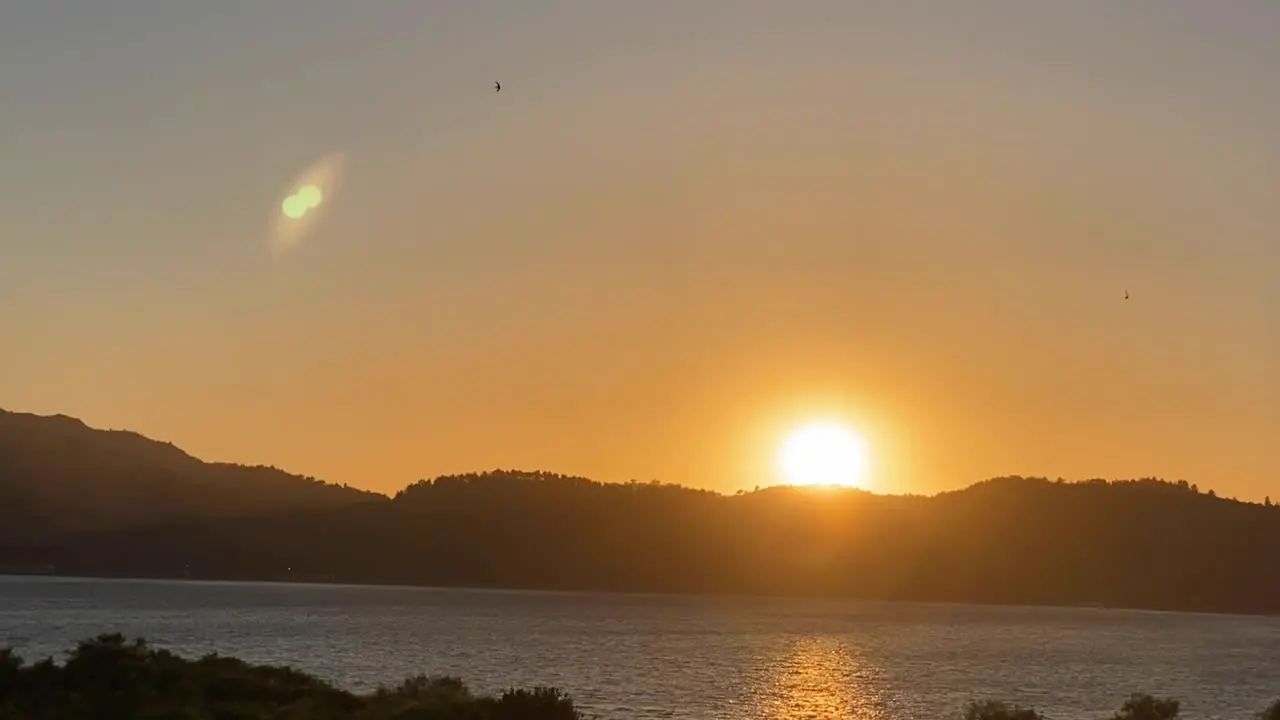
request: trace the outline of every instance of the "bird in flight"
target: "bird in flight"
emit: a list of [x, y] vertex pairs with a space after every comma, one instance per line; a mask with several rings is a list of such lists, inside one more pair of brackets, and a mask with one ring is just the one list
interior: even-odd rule
[[497, 92], [501, 90], [501, 83], [497, 81], [496, 80], [494, 84], [495, 86], [495, 92]]

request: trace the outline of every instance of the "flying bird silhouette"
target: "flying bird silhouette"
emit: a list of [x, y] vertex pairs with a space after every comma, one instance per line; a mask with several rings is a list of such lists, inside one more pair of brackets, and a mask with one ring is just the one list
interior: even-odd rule
[[496, 80], [494, 84], [495, 86], [495, 92], [497, 92], [501, 90], [501, 83], [497, 81]]

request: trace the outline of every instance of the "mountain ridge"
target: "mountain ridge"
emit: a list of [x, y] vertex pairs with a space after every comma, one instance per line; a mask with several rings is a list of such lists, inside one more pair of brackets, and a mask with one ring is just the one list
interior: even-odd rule
[[[267, 468], [257, 477], [236, 466], [219, 491], [248, 496], [281, 482], [291, 490], [269, 502], [251, 499], [197, 515], [180, 503], [134, 511], [131, 521], [0, 531], [0, 569], [35, 569], [62, 574], [225, 580], [327, 581], [343, 583], [622, 592], [827, 596], [874, 600], [1043, 605], [1097, 605], [1164, 610], [1280, 614], [1280, 565], [1266, 559], [1280, 544], [1280, 507], [1218, 497], [1184, 481], [1153, 479], [1072, 482], [1010, 475], [931, 496], [877, 495], [863, 491], [776, 487], [729, 495], [666, 483], [608, 483], [545, 471], [499, 470], [437, 477], [412, 483], [391, 497], [355, 492]], [[12, 439], [0, 417], [0, 495], [37, 486], [13, 482]], [[0, 502], [0, 528], [6, 518], [24, 517], [21, 506]], [[308, 489], [335, 494], [298, 501], [292, 490]], [[192, 482], [162, 471], [157, 482]], [[91, 453], [71, 466], [88, 473]], [[107, 483], [128, 480], [120, 472], [106, 472]], [[156, 450], [170, 461], [186, 463], [168, 450]]]
[[0, 497], [9, 501], [0, 505], [0, 527], [22, 525], [29, 532], [65, 532], [133, 526], [160, 515], [195, 518], [242, 515], [299, 507], [326, 506], [373, 500], [386, 496], [288, 473], [272, 467], [201, 461], [170, 442], [155, 440], [132, 431], [93, 428], [77, 418], [61, 414], [41, 415], [0, 410]]

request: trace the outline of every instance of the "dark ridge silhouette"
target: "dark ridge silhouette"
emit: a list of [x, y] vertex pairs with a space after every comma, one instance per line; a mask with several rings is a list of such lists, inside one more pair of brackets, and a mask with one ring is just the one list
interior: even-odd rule
[[[0, 441], [1, 488], [11, 499], [0, 513], [24, 520], [35, 490], [47, 484], [97, 494], [114, 523], [47, 523], [42, 532], [8, 530], [0, 539], [0, 570], [105, 576], [298, 581], [603, 591], [841, 596], [862, 599], [1008, 604], [1078, 605], [1244, 613], [1280, 613], [1280, 565], [1260, 559], [1280, 545], [1280, 508], [1215, 497], [1185, 482], [1092, 480], [1080, 483], [1006, 476], [928, 498], [780, 487], [729, 495], [659, 483], [608, 484], [553, 473], [500, 470], [416, 482], [390, 498], [364, 495], [271, 470], [210, 466], [136, 436], [117, 445], [69, 420], [53, 420], [112, 448], [139, 447], [130, 453], [80, 449], [72, 462], [44, 460], [31, 451], [26, 472], [14, 472], [12, 436]], [[147, 448], [170, 464], [138, 460]], [[52, 430], [36, 436], [56, 445]], [[205, 503], [180, 502], [186, 492]]]
[[133, 432], [92, 429], [79, 420], [62, 415], [42, 416], [0, 411], [0, 539], [29, 539], [67, 532], [133, 527], [161, 519], [244, 516], [288, 509], [332, 507], [385, 498], [376, 494], [293, 475], [273, 468], [202, 462], [171, 444], [155, 441]]

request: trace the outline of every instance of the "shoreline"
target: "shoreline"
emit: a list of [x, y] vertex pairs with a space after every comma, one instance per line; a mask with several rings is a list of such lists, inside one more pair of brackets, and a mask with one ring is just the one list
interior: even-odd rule
[[1280, 613], [1252, 612], [1234, 612], [1164, 608], [1110, 606], [1097, 603], [1060, 604], [1036, 604], [869, 598], [834, 595], [792, 595], [753, 593], [695, 593], [547, 588], [536, 587], [427, 585], [346, 582], [311, 579], [246, 579], [157, 576], [27, 573], [0, 571], [0, 582], [11, 580], [51, 580], [73, 582], [105, 581], [167, 584], [268, 586], [390, 590], [405, 591], [565, 596], [634, 597], [693, 600], [701, 599], [714, 600], [818, 602], [856, 605], [877, 605], [952, 608], [981, 608], [1019, 610], [1065, 610], [1113, 613], [1156, 614], [1253, 618], [1280, 618]]

